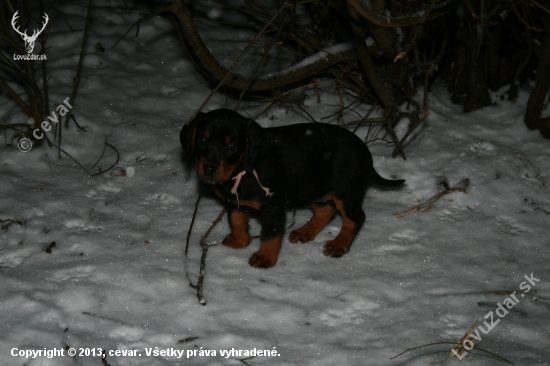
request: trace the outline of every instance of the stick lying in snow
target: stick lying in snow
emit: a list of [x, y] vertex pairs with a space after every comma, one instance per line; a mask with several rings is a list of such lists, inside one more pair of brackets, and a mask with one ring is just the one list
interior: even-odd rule
[[526, 158], [521, 155], [518, 155], [518, 157], [522, 162], [526, 168], [530, 171], [541, 184], [541, 186], [545, 189], [547, 188], [547, 184], [543, 177], [541, 176], [539, 172]]
[[[453, 358], [457, 353], [459, 355], [457, 356], [462, 356], [466, 351], [467, 350], [463, 348], [463, 343], [473, 332], [477, 324], [478, 320], [476, 319], [468, 331], [458, 342], [451, 352], [449, 358]], [[474, 339], [470, 342], [474, 343], [477, 339]]]
[[205, 274], [206, 258], [207, 253], [208, 249], [208, 244], [206, 244], [206, 240], [208, 236], [211, 232], [216, 224], [220, 221], [227, 210], [225, 206], [218, 216], [211, 225], [209, 229], [202, 238], [200, 242], [200, 246], [202, 247], [203, 253], [202, 251], [200, 270], [199, 274], [199, 278], [196, 286], [191, 285], [192, 287], [197, 289], [197, 296], [199, 301], [202, 305], [206, 305], [206, 300], [203, 295], [202, 290], [203, 292], [203, 283]]
[[199, 202], [203, 196], [204, 188], [204, 184], [195, 204], [194, 211], [186, 239], [186, 245], [184, 255], [184, 260], [185, 274], [189, 285], [193, 288], [197, 290], [197, 296], [199, 301], [202, 305], [206, 305], [206, 300], [202, 294], [203, 284], [205, 274], [206, 260], [208, 249], [208, 244], [206, 244], [206, 240], [216, 224], [220, 221], [223, 215], [226, 211], [225, 207], [211, 225], [209, 229], [201, 239], [199, 243], [202, 248], [202, 252], [199, 275], [197, 285], [193, 285], [189, 277], [188, 266], [188, 249], [192, 230], [198, 209]]
[[[457, 343], [453, 342], [439, 341], [440, 342], [436, 342], [423, 345], [411, 348], [408, 349], [397, 355], [390, 358], [390, 359], [394, 359], [410, 351], [432, 346], [444, 344], [450, 344], [454, 345]], [[501, 361], [514, 365], [512, 362], [507, 359], [489, 351], [479, 348], [476, 347], [476, 350], [483, 352], [490, 355], [495, 358]]]
[[[418, 211], [424, 208], [427, 208], [424, 212], [431, 208], [430, 205], [437, 200], [447, 194], [454, 192], [460, 192], [468, 194], [467, 190], [463, 188], [448, 188], [441, 192], [424, 203], [409, 210], [395, 215], [398, 219], [413, 212]], [[460, 183], [461, 185], [465, 184], [467, 186], [469, 180], [467, 179]]]

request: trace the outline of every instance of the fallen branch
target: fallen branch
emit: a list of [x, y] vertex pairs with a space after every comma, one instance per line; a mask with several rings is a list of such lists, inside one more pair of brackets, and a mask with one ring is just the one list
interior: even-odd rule
[[[390, 359], [394, 359], [410, 351], [441, 344], [449, 344], [456, 345], [456, 343], [454, 342], [440, 341], [441, 342], [436, 342], [410, 348], [397, 355], [390, 358]], [[479, 348], [476, 347], [475, 349], [488, 354], [492, 356], [501, 361], [514, 365], [512, 362], [507, 359], [489, 351]]]
[[[398, 139], [393, 128], [393, 118], [396, 114], [398, 105], [388, 89], [387, 84], [380, 77], [380, 73], [378, 72], [373, 59], [364, 40], [363, 28], [361, 26], [359, 15], [357, 10], [353, 5], [353, 1], [348, 1], [348, 12], [353, 21], [351, 25], [357, 48], [357, 57], [364, 73], [382, 104], [384, 109], [385, 125], [388, 133], [394, 142], [398, 144]], [[401, 154], [405, 160], [405, 153], [401, 150]]]
[[[387, 17], [375, 13], [363, 6], [360, 0], [347, 0], [347, 3], [353, 7], [363, 18], [378, 26], [389, 28], [410, 26], [427, 22], [427, 21], [432, 20], [440, 16], [445, 12], [454, 8], [456, 0], [448, 0], [435, 5], [436, 0], [431, 2], [426, 9], [419, 11], [414, 14], [394, 17]], [[431, 13], [432, 10], [440, 11], [440, 13]]]
[[424, 100], [423, 107], [422, 116], [416, 121], [411, 120], [411, 124], [406, 134], [397, 145], [392, 154], [392, 157], [396, 157], [402, 152], [403, 146], [408, 138], [412, 133], [426, 118], [429, 114], [428, 109], [428, 97], [427, 99], [428, 91], [428, 85], [429, 77], [433, 68], [434, 64], [432, 64], [429, 69], [425, 74], [424, 93]]
[[197, 290], [197, 295], [200, 305], [206, 305], [206, 300], [203, 295], [203, 285], [205, 273], [206, 262], [206, 258], [208, 250], [208, 244], [206, 244], [206, 240], [216, 224], [220, 221], [227, 209], [224, 207], [218, 216], [213, 222], [205, 234], [201, 239], [199, 243], [202, 248], [202, 253], [200, 265], [199, 277], [196, 285], [193, 285], [189, 277], [188, 266], [188, 248], [192, 230], [198, 209], [199, 202], [202, 197], [204, 189], [204, 185], [195, 203], [195, 207], [186, 240], [186, 245], [184, 255], [184, 267], [185, 273], [189, 286]]
[[[119, 160], [120, 156], [120, 155], [117, 149], [112, 145], [106, 142], [104, 144], [110, 147], [116, 152], [117, 156], [115, 163], [114, 163], [108, 168], [104, 170], [100, 170], [100, 171], [96, 173], [92, 173], [81, 164], [73, 157], [67, 152], [58, 145], [52, 143], [52, 145], [58, 148], [60, 152], [64, 153], [66, 155], [71, 159], [89, 175], [92, 177], [102, 174], [110, 170], [115, 167]], [[104, 151], [103, 151], [100, 158], [98, 161], [100, 160], [104, 153]], [[94, 167], [97, 163], [97, 161], [94, 165]]]
[[[517, 291], [514, 290], [497, 290], [493, 291], [487, 291], [471, 292], [455, 293], [451, 293], [437, 294], [437, 296], [461, 296], [480, 295], [498, 295], [502, 296], [503, 295], [505, 296], [513, 294]], [[528, 294], [528, 295], [532, 295], [537, 293], [537, 290], [531, 290]]]
[[[70, 98], [69, 105], [74, 106], [81, 74], [83, 62], [85, 46], [88, 38], [88, 34], [91, 18], [92, 0], [89, 0], [88, 3], [87, 12], [83, 36], [81, 44], [81, 48], [75, 76], [73, 80], [73, 86]], [[60, 160], [62, 150], [61, 148], [63, 123], [60, 123], [59, 123], [57, 129], [58, 133], [57, 137], [58, 149], [58, 157]], [[64, 127], [67, 129], [69, 125], [69, 121], [72, 114], [72, 108], [70, 108], [67, 113], [65, 119]], [[68, 155], [64, 150], [63, 152]], [[117, 160], [118, 163], [118, 157]]]
[[[334, 82], [333, 80], [327, 80], [327, 81], [311, 83], [309, 84], [300, 86], [284, 92], [279, 95], [281, 96], [285, 96], [293, 93], [298, 90], [313, 87], [317, 89], [318, 86], [321, 85]], [[271, 100], [264, 108], [253, 116], [250, 118], [254, 120], [258, 118], [272, 106], [278, 101], [281, 99], [277, 94], [276, 97]]]
[[[245, 94], [248, 90], [250, 86], [255, 79], [257, 73], [261, 66], [265, 65], [269, 53], [279, 38], [283, 30], [289, 16], [289, 12], [287, 12], [283, 19], [283, 20], [277, 31], [276, 35], [273, 38], [268, 46], [264, 50], [264, 54], [260, 62], [259, 61], [249, 77], [249, 80], [246, 86], [242, 91], [239, 99], [237, 103], [234, 108], [236, 112]], [[274, 20], [279, 15], [280, 11], [271, 19]], [[264, 29], [267, 29], [270, 23], [267, 24]], [[252, 42], [256, 41], [257, 37], [255, 37]], [[258, 36], [264, 32], [262, 31]], [[281, 11], [282, 9], [285, 7], [281, 7]]]
[[535, 177], [541, 184], [542, 188], [546, 189], [547, 188], [547, 184], [543, 177], [542, 177], [537, 169], [524, 157], [521, 155], [517, 155], [520, 160], [524, 165]]
[[195, 204], [193, 215], [191, 220], [186, 239], [186, 243], [184, 255], [187, 257], [190, 239], [196, 216], [198, 209], [199, 201], [201, 200], [204, 190], [204, 184], [203, 184], [200, 192]]
[[[454, 357], [457, 353], [459, 357], [460, 356], [464, 356], [462, 355], [468, 351], [463, 347], [463, 342], [465, 342], [470, 336], [473, 332], [477, 324], [478, 320], [476, 319], [473, 323], [468, 331], [458, 342], [451, 352], [449, 356], [450, 359]], [[478, 339], [474, 339], [471, 341], [473, 346], [474, 342]]]
[[453, 192], [461, 192], [467, 194], [468, 194], [467, 190], [462, 188], [449, 188], [441, 192], [424, 203], [409, 210], [395, 215], [397, 218], [401, 218], [409, 214], [427, 207], [445, 195], [446, 195]]
[[[204, 107], [216, 92], [233, 74], [234, 69], [253, 45], [254, 45], [259, 37], [267, 30], [270, 25], [287, 7], [287, 5], [282, 5], [279, 10], [256, 36], [252, 39], [239, 56], [234, 62], [223, 78], [219, 83], [212, 91], [195, 113], [190, 119], [190, 121], [194, 119]], [[254, 76], [256, 69], [251, 77], [247, 80], [246, 84], [242, 90], [241, 98], [247, 89], [251, 87]], [[184, 11], [187, 11], [186, 15], [189, 15], [189, 9], [185, 7], [185, 3], [181, 2], [180, 5]], [[240, 98], [239, 101], [235, 107], [234, 111], [237, 109], [240, 102]], [[197, 36], [199, 36], [197, 32]], [[260, 66], [258, 63], [258, 67]], [[280, 32], [276, 33], [279, 34]]]
[[[225, 80], [223, 85], [240, 90], [245, 90], [251, 81], [232, 72], [221, 65], [207, 47], [194, 24], [190, 9], [186, 6], [182, 0], [174, 0], [172, 5], [168, 9], [175, 14], [179, 21], [184, 38], [195, 55], [199, 60], [201, 65], [205, 67], [209, 73], [219, 81]], [[259, 77], [252, 82], [248, 90], [253, 91], [270, 90], [282, 86], [290, 84], [316, 74], [321, 71], [340, 62], [355, 59], [356, 55], [353, 49], [344, 49], [339, 52], [332, 53], [321, 51], [315, 61], [307, 64], [300, 68], [288, 72], [280, 73], [270, 77]]]
[[202, 238], [200, 242], [200, 246], [202, 247], [202, 252], [200, 268], [199, 276], [198, 280], [197, 285], [194, 286], [190, 284], [192, 287], [197, 289], [197, 295], [200, 305], [206, 305], [206, 300], [203, 295], [203, 283], [205, 275], [206, 259], [207, 254], [208, 250], [208, 244], [206, 244], [206, 239], [213, 229], [215, 225], [219, 222], [227, 210], [225, 206], [218, 216], [211, 225], [209, 229]]
[[19, 220], [16, 220], [8, 219], [4, 220], [0, 219], [0, 230], [7, 230], [10, 225], [15, 224], [22, 226], [27, 223]]

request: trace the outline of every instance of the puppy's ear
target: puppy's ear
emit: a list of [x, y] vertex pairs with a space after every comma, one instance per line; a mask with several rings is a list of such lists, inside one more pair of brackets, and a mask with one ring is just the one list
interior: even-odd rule
[[250, 119], [246, 119], [244, 123], [244, 130], [247, 141], [247, 145], [245, 151], [244, 162], [245, 170], [250, 174], [256, 167], [268, 154], [272, 145], [272, 140], [262, 127], [257, 123]]
[[185, 125], [183, 127], [180, 133], [180, 142], [182, 146], [183, 150], [183, 158], [186, 163], [188, 161], [194, 149], [195, 137], [197, 128], [205, 119], [205, 113], [200, 112], [194, 119]]

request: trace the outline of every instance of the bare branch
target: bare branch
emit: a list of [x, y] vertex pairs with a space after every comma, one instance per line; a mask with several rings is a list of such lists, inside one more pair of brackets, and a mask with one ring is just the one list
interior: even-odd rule
[[[352, 6], [361, 16], [376, 25], [383, 27], [402, 27], [414, 25], [435, 19], [440, 16], [445, 12], [451, 9], [457, 0], [448, 0], [434, 6], [435, 0], [431, 2], [427, 9], [416, 13], [412, 15], [395, 17], [386, 17], [375, 13], [363, 6], [359, 0], [347, 0], [348, 4]], [[432, 10], [440, 11], [440, 13], [431, 13]]]
[[202, 252], [200, 268], [199, 276], [198, 281], [196, 286], [197, 292], [197, 297], [201, 305], [206, 305], [206, 300], [203, 295], [203, 283], [205, 275], [206, 262], [206, 258], [208, 249], [208, 244], [206, 243], [206, 239], [213, 229], [217, 223], [221, 220], [227, 209], [225, 206], [211, 225], [209, 229], [201, 239], [200, 244], [202, 248]]
[[[168, 9], [176, 15], [183, 32], [184, 38], [202, 65], [206, 68], [208, 72], [218, 80], [225, 80], [224, 84], [232, 88], [243, 90], [247, 87], [249, 80], [231, 72], [220, 64], [217, 59], [213, 56], [206, 46], [194, 24], [191, 14], [190, 9], [184, 4], [183, 0], [174, 0], [172, 6]], [[352, 50], [346, 49], [340, 52], [332, 53], [321, 51], [322, 56], [315, 62], [303, 66], [303, 67], [284, 73], [258, 78], [251, 83], [249, 90], [256, 91], [269, 90], [295, 82], [313, 75], [329, 67], [344, 61], [355, 59], [357, 54]]]
[[449, 188], [433, 197], [424, 203], [415, 207], [414, 208], [404, 212], [394, 215], [398, 218], [402, 218], [404, 216], [416, 211], [421, 210], [421, 209], [429, 206], [434, 202], [443, 196], [450, 193], [455, 192], [461, 192], [467, 194], [468, 194], [467, 190], [466, 190], [462, 188]]

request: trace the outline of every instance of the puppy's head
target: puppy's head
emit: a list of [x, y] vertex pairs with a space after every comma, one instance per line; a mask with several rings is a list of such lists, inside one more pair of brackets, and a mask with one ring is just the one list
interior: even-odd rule
[[257, 123], [231, 110], [220, 109], [207, 113], [200, 113], [196, 118], [183, 128], [180, 134], [180, 139], [184, 152], [184, 160], [188, 160], [193, 154], [196, 159], [196, 173], [205, 182], [211, 184], [223, 182], [230, 179], [237, 167], [242, 164], [242, 168], [251, 171], [259, 161], [260, 155], [264, 158], [269, 149], [270, 144], [265, 141], [263, 130]]

